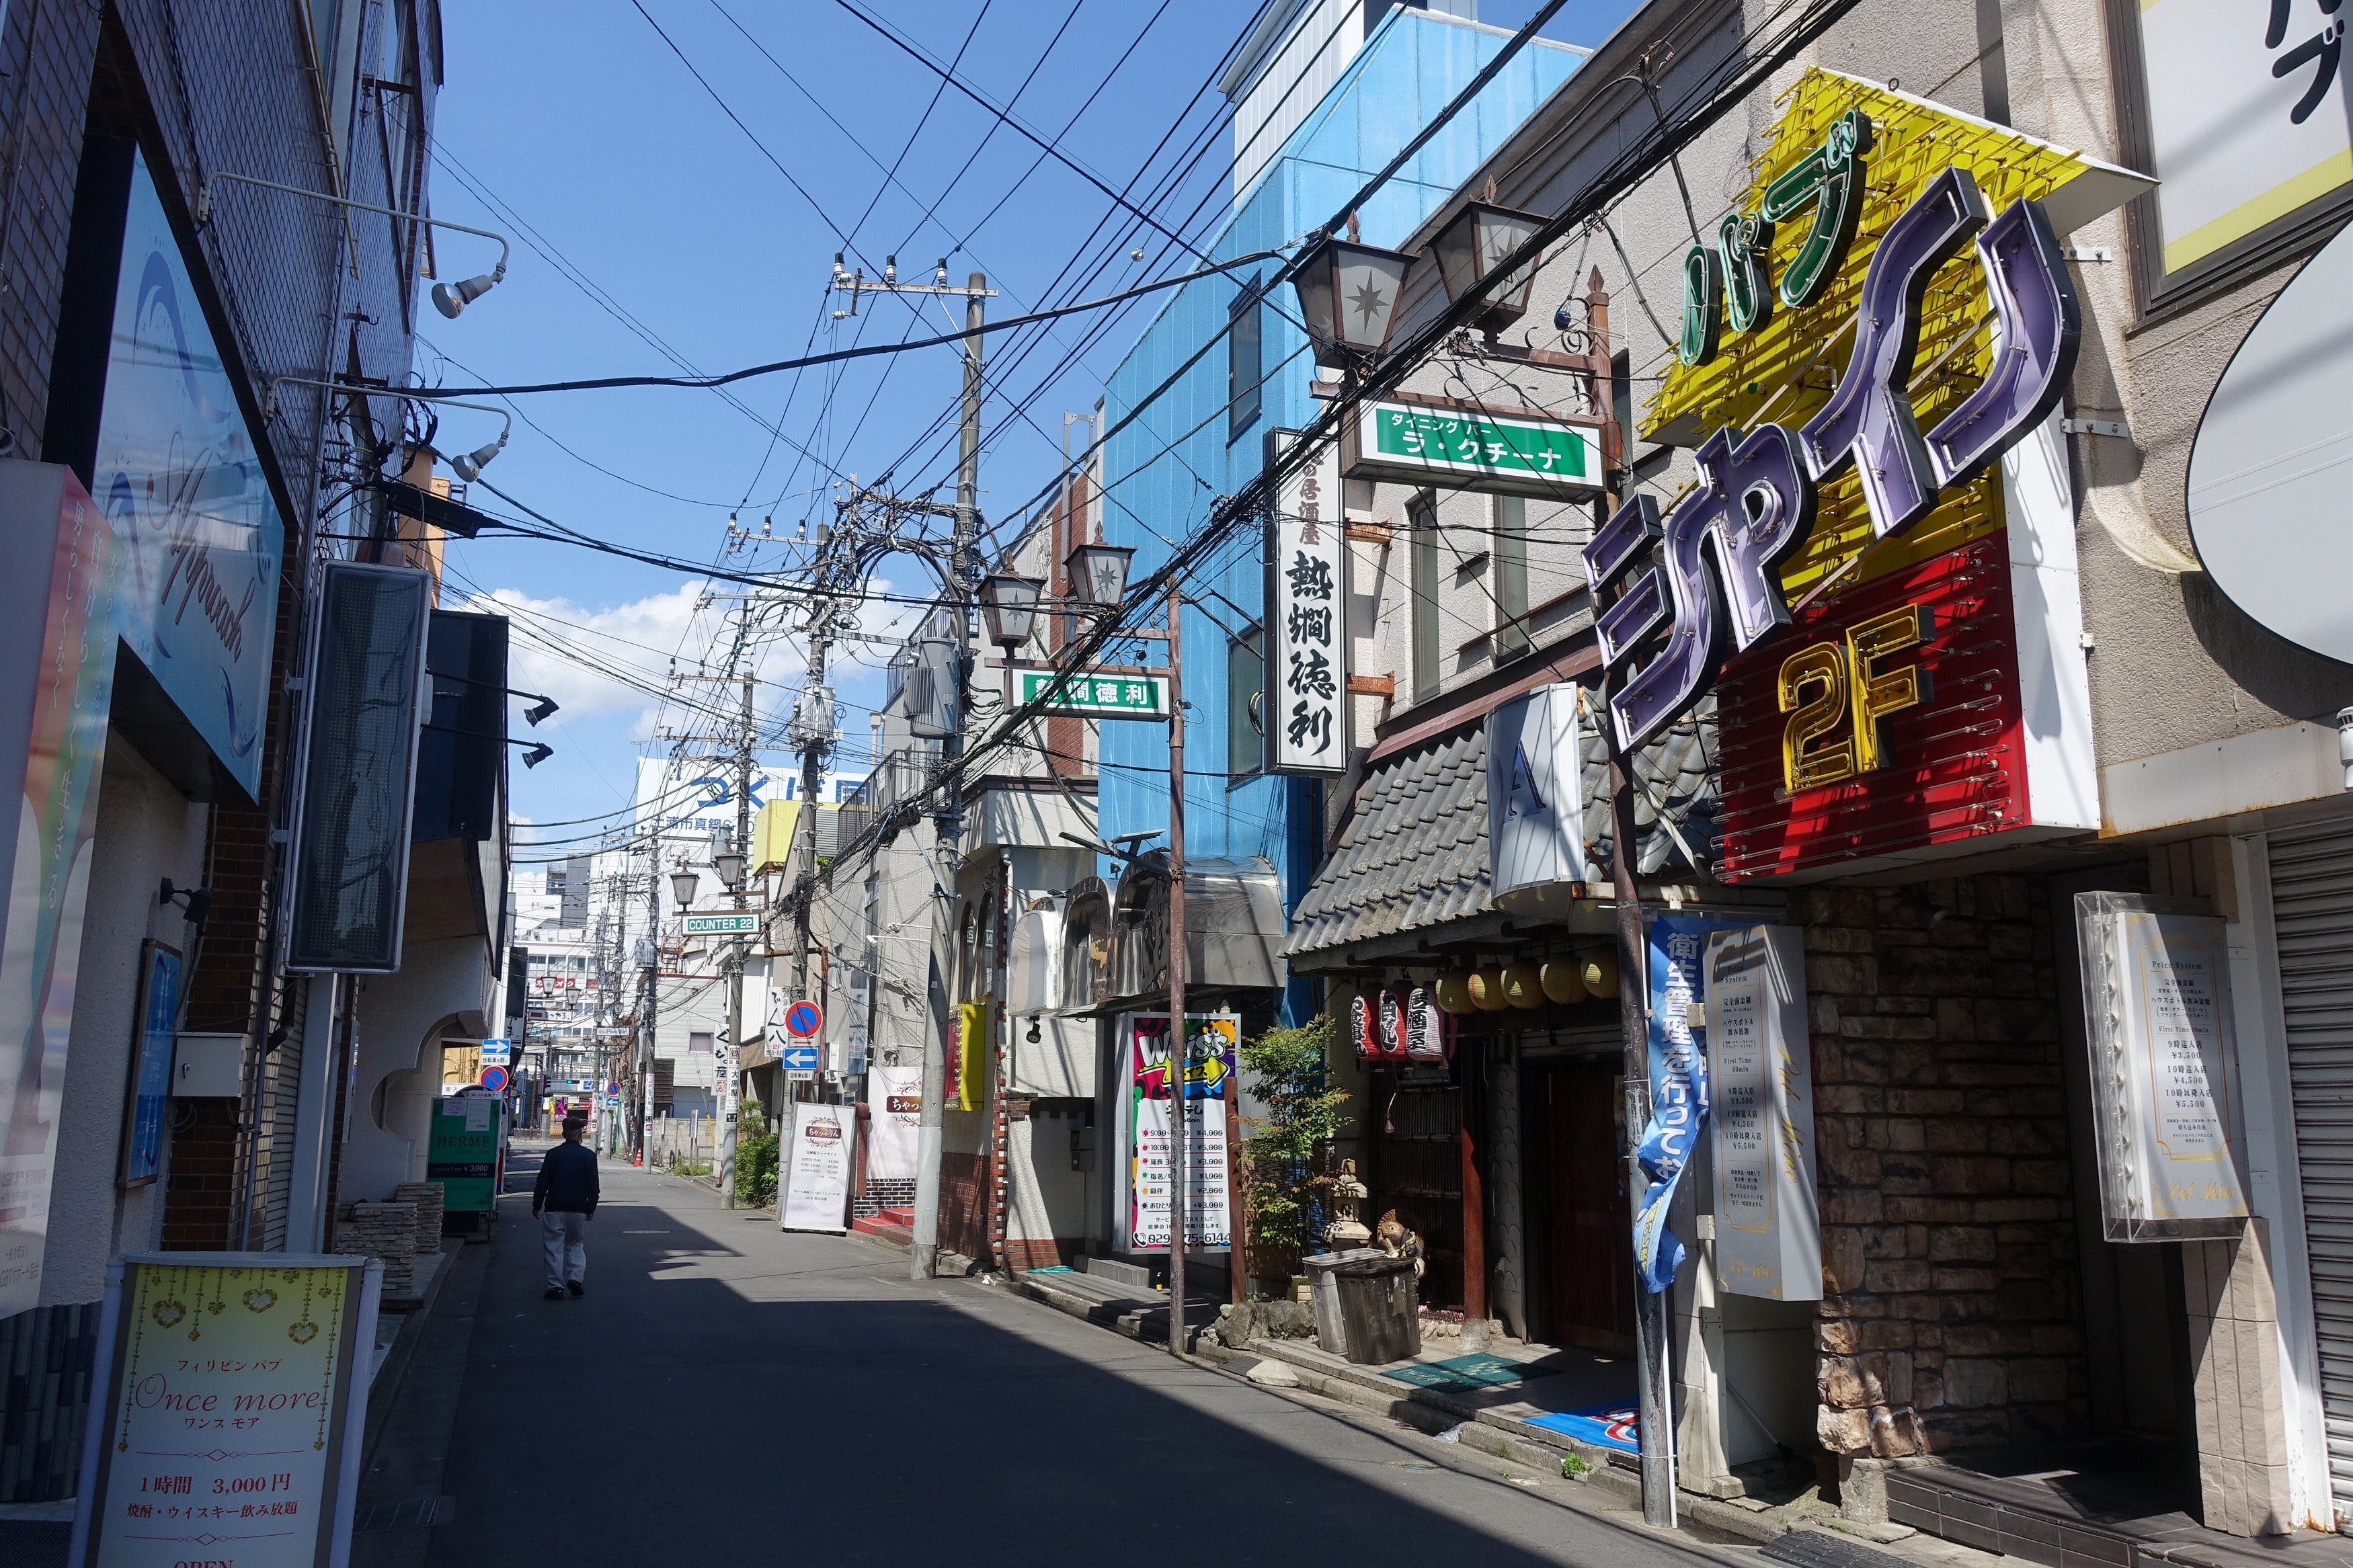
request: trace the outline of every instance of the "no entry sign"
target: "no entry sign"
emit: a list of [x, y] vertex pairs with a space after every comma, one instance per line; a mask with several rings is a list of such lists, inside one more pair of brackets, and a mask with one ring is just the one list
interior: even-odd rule
[[806, 1039], [815, 1036], [822, 1027], [824, 1013], [817, 1002], [804, 999], [793, 1003], [785, 1010], [784, 1025], [787, 1033], [796, 1038]]

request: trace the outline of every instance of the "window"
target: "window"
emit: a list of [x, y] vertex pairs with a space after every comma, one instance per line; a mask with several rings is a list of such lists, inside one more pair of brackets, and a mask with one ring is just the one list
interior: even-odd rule
[[2109, 31], [2116, 43], [2123, 161], [2162, 183], [2132, 204], [2129, 229], [2142, 307], [2162, 306], [2229, 286], [2330, 234], [2353, 209], [2353, 116], [2348, 115], [2348, 81], [2338, 67], [2340, 21], [2330, 0], [2274, 0], [2271, 5], [2208, 6], [2110, 0]]
[[1495, 642], [1498, 657], [1524, 649], [1528, 645], [1528, 577], [1526, 500], [1514, 496], [1493, 497], [1491, 584], [1493, 588]]
[[1259, 310], [1260, 278], [1253, 273], [1229, 308], [1229, 441], [1237, 440], [1256, 423], [1261, 411], [1262, 353]]
[[690, 1055], [709, 1056], [713, 1054], [715, 1047], [715, 1035], [712, 1032], [693, 1031], [688, 1035], [688, 1051]]
[[1426, 492], [1409, 503], [1408, 515], [1411, 556], [1411, 592], [1410, 622], [1413, 696], [1416, 702], [1436, 694], [1440, 681], [1440, 551], [1435, 507]]
[[1253, 625], [1228, 641], [1227, 722], [1228, 773], [1237, 784], [1260, 773], [1264, 763], [1263, 705], [1265, 653], [1263, 626]]

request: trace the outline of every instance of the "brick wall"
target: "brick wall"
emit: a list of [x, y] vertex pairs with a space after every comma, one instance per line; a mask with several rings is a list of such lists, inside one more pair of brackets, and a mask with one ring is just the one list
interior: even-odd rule
[[2087, 1373], [2082, 1349], [2048, 897], [2035, 879], [1983, 877], [1895, 889], [1819, 889], [1793, 897], [1790, 919], [1806, 927], [1825, 1275], [1818, 1323], [1820, 1441], [1832, 1453], [1892, 1457], [2087, 1431]]

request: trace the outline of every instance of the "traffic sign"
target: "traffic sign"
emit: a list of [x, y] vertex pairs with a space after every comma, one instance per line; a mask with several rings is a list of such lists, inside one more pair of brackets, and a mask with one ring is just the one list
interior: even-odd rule
[[505, 1065], [510, 1062], [512, 1052], [512, 1041], [508, 1039], [486, 1039], [481, 1040], [480, 1048], [481, 1059], [485, 1064]]
[[786, 1071], [802, 1072], [815, 1072], [819, 1066], [819, 1048], [813, 1045], [786, 1046], [780, 1053], [780, 1064]]
[[479, 1081], [483, 1088], [496, 1091], [506, 1089], [510, 1081], [509, 1069], [503, 1066], [491, 1065], [481, 1068]]
[[691, 913], [684, 916], [684, 931], [686, 935], [711, 934], [748, 934], [759, 931], [761, 917], [756, 911]]
[[784, 1026], [788, 1035], [799, 1039], [807, 1039], [818, 1033], [823, 1024], [823, 1011], [817, 1002], [805, 999], [791, 1003], [784, 1014]]

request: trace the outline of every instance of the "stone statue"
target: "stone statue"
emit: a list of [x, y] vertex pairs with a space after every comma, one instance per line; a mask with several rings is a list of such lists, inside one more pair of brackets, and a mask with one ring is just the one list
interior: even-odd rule
[[1357, 1178], [1355, 1160], [1344, 1160], [1340, 1172], [1329, 1184], [1335, 1217], [1325, 1225], [1325, 1241], [1335, 1251], [1363, 1247], [1369, 1243], [1371, 1233], [1359, 1218], [1359, 1204], [1369, 1195], [1369, 1189]]

